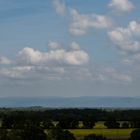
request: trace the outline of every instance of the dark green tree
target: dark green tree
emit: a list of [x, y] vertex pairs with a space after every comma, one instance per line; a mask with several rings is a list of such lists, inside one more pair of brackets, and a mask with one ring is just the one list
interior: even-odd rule
[[123, 122], [121, 127], [124, 128], [129, 128], [129, 123], [127, 122]]
[[44, 129], [51, 129], [55, 127], [52, 121], [50, 120], [45, 120], [41, 122], [41, 127]]
[[48, 136], [49, 140], [61, 140], [62, 136], [63, 130], [59, 128], [53, 128], [55, 129], [50, 129], [48, 133]]
[[13, 129], [10, 131], [9, 132], [7, 135], [7, 140], [47, 140], [47, 136], [44, 131], [45, 130], [43, 130], [39, 128], [31, 128], [27, 129]]
[[0, 140], [7, 140], [7, 133], [8, 133], [6, 129], [0, 129]]
[[140, 128], [140, 121], [135, 119], [131, 121], [131, 128]]
[[63, 132], [63, 136], [62, 139], [65, 140], [76, 140], [76, 139], [73, 134], [69, 131], [68, 130], [64, 130]]
[[120, 123], [115, 120], [114, 118], [110, 117], [104, 122], [104, 124], [105, 126], [110, 129], [116, 128], [120, 128]]
[[14, 122], [12, 117], [8, 116], [4, 116], [2, 119], [2, 125], [1, 123], [2, 127], [3, 128], [7, 128], [8, 129], [12, 128], [13, 124], [13, 122]]
[[9, 131], [7, 135], [7, 139], [5, 140], [24, 140], [23, 135], [23, 130], [17, 129], [11, 129], [11, 131]]
[[92, 129], [95, 125], [95, 121], [91, 120], [84, 120], [83, 123], [83, 128], [90, 129]]
[[137, 129], [133, 131], [132, 132], [130, 136], [130, 140], [140, 140], [140, 129]]
[[57, 125], [58, 128], [67, 129], [74, 129], [78, 128], [79, 122], [80, 121], [78, 121], [74, 119], [75, 120], [69, 119], [63, 119], [65, 120], [60, 120], [58, 124]]
[[72, 133], [67, 130], [63, 130], [59, 128], [57, 128], [49, 130], [48, 135], [48, 139], [51, 140], [76, 140], [76, 139]]
[[47, 135], [45, 133], [43, 129], [37, 128], [31, 128], [29, 129], [24, 129], [22, 135], [22, 136], [24, 139], [25, 140], [47, 140]]

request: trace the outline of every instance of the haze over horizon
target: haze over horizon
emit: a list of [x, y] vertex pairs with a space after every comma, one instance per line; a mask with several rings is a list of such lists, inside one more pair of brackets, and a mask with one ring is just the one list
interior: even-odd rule
[[90, 96], [133, 96], [131, 97], [140, 96], [140, 15], [140, 0], [107, 0], [103, 1], [95, 0], [88, 0], [84, 1], [78, 0], [30, 0], [0, 0], [0, 97], [23, 97], [46, 96], [67, 97]]

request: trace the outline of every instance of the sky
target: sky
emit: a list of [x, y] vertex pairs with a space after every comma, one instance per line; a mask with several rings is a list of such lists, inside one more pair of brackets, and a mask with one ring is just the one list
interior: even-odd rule
[[25, 96], [55, 96], [60, 97], [95, 96], [140, 96], [140, 15], [140, 0], [58, 0], [0, 0], [0, 97]]

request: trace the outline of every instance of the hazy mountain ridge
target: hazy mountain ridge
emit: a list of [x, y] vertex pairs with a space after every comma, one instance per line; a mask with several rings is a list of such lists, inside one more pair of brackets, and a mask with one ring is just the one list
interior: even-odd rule
[[108, 96], [110, 97], [1, 97], [0, 100], [0, 107], [27, 107], [34, 106], [51, 107], [80, 107], [99, 108], [140, 108], [140, 97], [112, 97]]

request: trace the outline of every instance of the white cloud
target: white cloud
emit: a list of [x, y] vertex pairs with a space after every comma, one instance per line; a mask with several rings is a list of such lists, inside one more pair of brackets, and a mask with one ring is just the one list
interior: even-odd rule
[[31, 66], [24, 66], [20, 67], [17, 66], [9, 68], [4, 68], [0, 69], [0, 76], [14, 79], [25, 78], [27, 75], [26, 74], [32, 71], [33, 67]]
[[[81, 49], [79, 44], [73, 41], [70, 45], [71, 49], [62, 49], [62, 46], [56, 42], [49, 42], [48, 47], [50, 48], [48, 51], [44, 52], [27, 47], [22, 49], [17, 55], [16, 60], [13, 60], [13, 64], [8, 67], [4, 66], [0, 67], [0, 78], [3, 78], [18, 79], [32, 79], [36, 78], [41, 79], [57, 80], [64, 79], [71, 79], [72, 77], [76, 79], [80, 79], [78, 78], [81, 72], [87, 65], [89, 61], [89, 57], [87, 53], [83, 50]], [[5, 58], [1, 59], [1, 63], [9, 63], [5, 61], [3, 61], [7, 59], [3, 59]], [[81, 77], [86, 77], [84, 73], [81, 73], [84, 75]]]
[[5, 78], [17, 80], [26, 80], [43, 79], [47, 79], [56, 80], [64, 78], [65, 74], [65, 70], [63, 66], [42, 66], [44, 65], [36, 66], [27, 65], [23, 66], [25, 65], [19, 65], [21, 66], [15, 65], [17, 66], [13, 66], [6, 68], [0, 68], [0, 78]]
[[61, 15], [65, 15], [64, 14], [66, 10], [66, 7], [64, 1], [60, 0], [53, 0], [53, 5], [57, 13], [57, 14]]
[[118, 48], [125, 53], [138, 53], [140, 50], [140, 42], [135, 38], [140, 37], [140, 24], [139, 24], [135, 21], [131, 21], [128, 26], [127, 28], [119, 27], [116, 28], [109, 32], [108, 33], [109, 36], [111, 40], [117, 47]]
[[108, 83], [112, 83], [127, 84], [132, 82], [133, 80], [133, 79], [130, 74], [119, 72], [113, 68], [105, 68], [105, 67], [101, 69], [98, 67], [97, 67], [94, 69], [90, 69], [88, 65], [88, 67], [82, 66], [62, 66], [64, 65], [58, 66], [53, 65], [51, 66], [37, 65], [33, 66], [29, 65], [23, 66], [25, 65], [21, 65], [19, 66], [15, 66], [8, 68], [1, 68], [0, 71], [0, 78], [5, 78], [17, 80], [31, 80], [31, 81], [35, 79], [41, 80], [45, 79], [50, 80], [77, 80], [84, 81], [82, 80], [93, 81], [99, 81], [107, 84]]
[[73, 41], [70, 45], [70, 47], [74, 50], [80, 50], [80, 45], [78, 43], [74, 42]]
[[21, 62], [25, 63], [26, 64], [33, 64], [40, 63], [40, 60], [42, 60], [42, 53], [39, 51], [35, 50], [31, 48], [25, 47], [27, 48], [25, 48], [19, 52], [18, 57], [18, 61]]
[[108, 72], [108, 76], [109, 74], [111, 78], [114, 79], [119, 80], [117, 81], [131, 82], [132, 82], [132, 77], [130, 75], [121, 73], [115, 70], [116, 69], [112, 69], [107, 71]]
[[112, 22], [111, 21], [108, 17], [100, 15], [92, 14], [79, 14], [76, 10], [72, 9], [74, 10], [71, 10], [72, 21], [70, 27], [71, 28], [69, 30], [71, 34], [76, 35], [83, 35], [90, 29], [99, 28], [97, 29], [104, 28], [110, 28], [112, 26]]
[[129, 12], [133, 10], [134, 9], [134, 5], [130, 2], [132, 1], [126, 0], [111, 0], [111, 1], [108, 6], [114, 10], [115, 12], [120, 13]]
[[6, 64], [6, 65], [11, 63], [11, 62], [8, 58], [1, 56], [0, 57], [0, 64]]
[[128, 30], [131, 30], [129, 31], [133, 34], [131, 35], [140, 36], [140, 24], [135, 21], [131, 21], [128, 26]]
[[51, 41], [49, 41], [48, 46], [48, 48], [53, 49], [60, 49], [61, 47], [59, 43]]
[[[46, 52], [41, 52], [41, 51], [30, 48], [27, 47], [22, 49], [18, 54], [16, 60], [9, 67], [5, 66], [0, 67], [0, 78], [5, 79], [12, 79], [20, 81], [18, 80], [29, 80], [31, 81], [36, 79], [41, 80], [77, 80], [98, 81], [108, 83], [117, 83], [115, 82], [122, 83], [128, 83], [132, 82], [132, 78], [129, 74], [125, 73], [118, 72], [118, 71], [112, 68], [113, 69], [108, 69], [104, 67], [100, 68], [98, 65], [97, 67], [92, 64], [89, 63], [89, 57], [87, 53], [83, 50], [81, 49], [79, 44], [73, 41], [70, 45], [71, 49], [65, 50], [67, 49], [62, 49], [62, 47], [59, 43], [60, 48], [56, 47], [50, 47], [50, 50]], [[52, 42], [51, 41], [50, 46], [56, 46], [59, 44], [56, 42]]]
[[134, 59], [127, 59], [129, 58], [122, 60], [122, 64], [127, 65], [132, 65], [134, 61], [132, 60]]
[[136, 54], [133, 56], [133, 61], [136, 62], [140, 62], [140, 53]]
[[99, 74], [98, 75], [99, 78], [102, 78], [98, 80], [101, 80], [106, 82], [117, 83], [115, 82], [120, 83], [125, 83], [123, 84], [129, 83], [133, 81], [133, 79], [131, 75], [125, 72], [126, 73], [121, 72], [114, 68], [108, 68], [106, 67], [101, 69]]
[[35, 50], [32, 48], [25, 48], [19, 52], [18, 57], [19, 63], [38, 65], [43, 64], [50, 65], [54, 64], [58, 64], [61, 65], [59, 64], [76, 65], [82, 65], [87, 64], [89, 60], [89, 56], [88, 55], [85, 51], [81, 50], [77, 50], [67, 51], [63, 49], [51, 50], [47, 52], [41, 52], [37, 50]]

